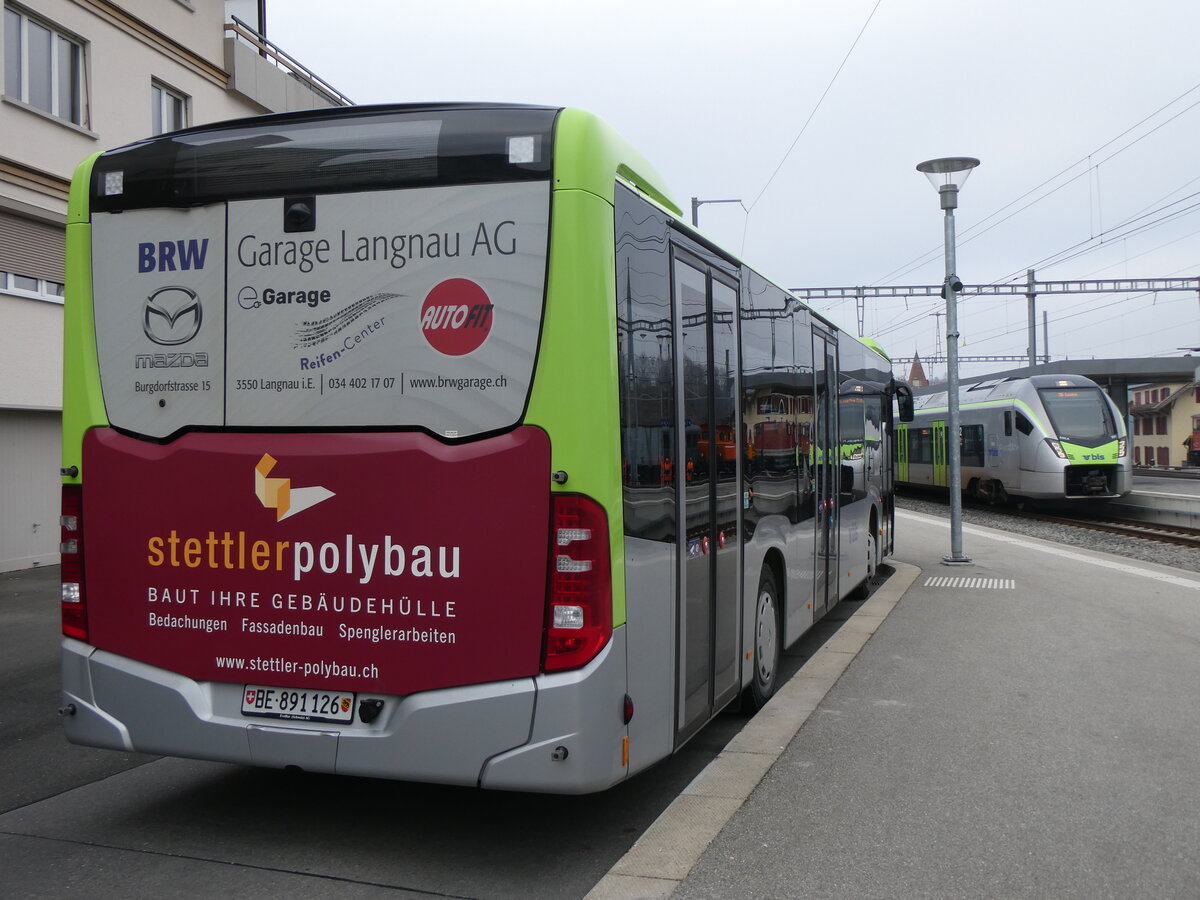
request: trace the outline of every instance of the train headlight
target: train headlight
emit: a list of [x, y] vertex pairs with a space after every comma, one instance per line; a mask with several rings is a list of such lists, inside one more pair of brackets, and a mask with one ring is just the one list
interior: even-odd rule
[[1070, 459], [1063, 449], [1059, 441], [1047, 438], [1046, 442], [1058, 458], [1065, 460]]
[[1121, 438], [1118, 440], [1117, 457], [1122, 458], [1126, 457], [1127, 443], [1126, 438]]

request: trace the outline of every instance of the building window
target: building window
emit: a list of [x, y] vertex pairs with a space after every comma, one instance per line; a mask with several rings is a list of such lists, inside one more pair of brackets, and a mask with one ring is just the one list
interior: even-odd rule
[[187, 127], [187, 115], [188, 97], [158, 82], [152, 82], [152, 134], [157, 135]]
[[1161, 416], [1156, 418], [1156, 434], [1163, 435], [1167, 434], [1167, 417]]
[[1166, 447], [1159, 447], [1157, 451], [1156, 460], [1156, 466], [1167, 467], [1170, 467], [1169, 454], [1169, 449]]
[[82, 127], [87, 127], [83, 44], [13, 7], [7, 5], [4, 10], [4, 24], [5, 94], [38, 109]]
[[1134, 446], [1134, 466], [1141, 466], [1141, 448]]
[[62, 303], [64, 299], [64, 287], [61, 283], [8, 272], [0, 271], [0, 292], [25, 297], [53, 302]]

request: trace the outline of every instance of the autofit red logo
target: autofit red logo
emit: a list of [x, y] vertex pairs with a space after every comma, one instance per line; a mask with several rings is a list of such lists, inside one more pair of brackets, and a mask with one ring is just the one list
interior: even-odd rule
[[421, 313], [421, 327], [426, 340], [434, 349], [446, 355], [461, 356], [473, 352], [483, 344], [491, 331], [493, 305], [482, 287], [467, 278], [453, 278], [442, 282], [432, 289], [424, 302]]

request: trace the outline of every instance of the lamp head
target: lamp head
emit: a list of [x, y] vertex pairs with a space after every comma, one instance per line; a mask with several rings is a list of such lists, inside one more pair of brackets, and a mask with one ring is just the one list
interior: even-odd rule
[[944, 186], [953, 185], [960, 186], [964, 184], [971, 171], [981, 163], [978, 159], [970, 157], [946, 157], [926, 161], [917, 165], [917, 170], [926, 175], [932, 185], [939, 190]]

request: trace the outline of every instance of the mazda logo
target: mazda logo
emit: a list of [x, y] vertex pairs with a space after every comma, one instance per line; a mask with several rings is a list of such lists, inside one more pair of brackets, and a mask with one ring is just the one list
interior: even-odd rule
[[144, 309], [143, 324], [145, 335], [156, 344], [168, 346], [183, 344], [194, 338], [200, 329], [202, 318], [202, 307], [195, 292], [183, 286], [172, 286], [159, 289], [147, 298]]

